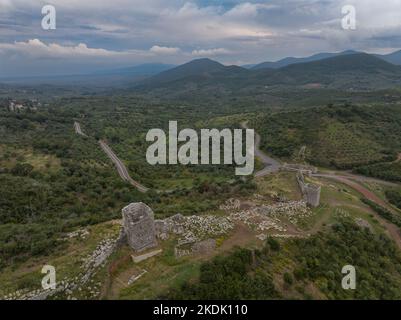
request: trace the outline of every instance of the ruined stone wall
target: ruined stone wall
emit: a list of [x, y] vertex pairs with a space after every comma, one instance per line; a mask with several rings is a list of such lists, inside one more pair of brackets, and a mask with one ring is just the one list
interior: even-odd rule
[[281, 168], [281, 170], [290, 171], [294, 171], [303, 173], [308, 175], [317, 173], [318, 171], [317, 167], [312, 166], [308, 165], [300, 164], [289, 164], [285, 163]]

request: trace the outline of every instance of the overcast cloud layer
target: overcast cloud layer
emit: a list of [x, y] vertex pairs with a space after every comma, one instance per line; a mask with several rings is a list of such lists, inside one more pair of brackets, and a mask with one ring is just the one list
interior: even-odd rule
[[[0, 77], [51, 74], [75, 74], [152, 62], [158, 62], [179, 64], [199, 57], [209, 57], [227, 64], [245, 64], [277, 59], [289, 56], [303, 56], [324, 51], [334, 52], [351, 49], [382, 53], [401, 49], [401, 0], [268, 0], [264, 1], [210, 0], [201, 1], [163, 0], [50, 0], [46, 1], [30, 0], [0, 0]], [[46, 31], [41, 29], [41, 7], [47, 4], [55, 5], [57, 12], [57, 29]], [[355, 5], [357, 12], [357, 31], [341, 29], [341, 8], [347, 4]]]

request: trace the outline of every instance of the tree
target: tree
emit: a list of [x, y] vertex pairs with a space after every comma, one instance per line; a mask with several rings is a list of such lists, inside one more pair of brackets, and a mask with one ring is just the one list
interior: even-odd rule
[[287, 285], [291, 286], [293, 283], [293, 278], [291, 274], [287, 272], [285, 272], [283, 276], [284, 281]]
[[267, 240], [267, 244], [268, 244], [271, 250], [275, 251], [279, 251], [280, 249], [280, 245], [278, 241], [270, 237]]
[[11, 172], [13, 175], [22, 176], [27, 176], [32, 172], [33, 168], [33, 166], [27, 163], [17, 163], [11, 171]]

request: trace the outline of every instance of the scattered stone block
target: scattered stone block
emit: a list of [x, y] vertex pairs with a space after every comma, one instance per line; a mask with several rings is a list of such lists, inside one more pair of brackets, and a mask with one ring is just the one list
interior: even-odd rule
[[159, 250], [156, 250], [149, 252], [148, 253], [137, 256], [132, 255], [132, 260], [133, 258], [134, 263], [138, 263], [142, 261], [146, 260], [161, 253], [162, 251], [162, 249], [157, 249]]

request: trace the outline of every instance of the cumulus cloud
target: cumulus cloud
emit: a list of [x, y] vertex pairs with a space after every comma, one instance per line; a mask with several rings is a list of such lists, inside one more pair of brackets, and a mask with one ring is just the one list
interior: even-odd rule
[[[209, 1], [197, 0], [95, 0], [51, 0], [57, 11], [57, 28], [54, 32], [44, 31], [40, 28], [42, 2], [27, 0], [0, 0], [0, 56], [0, 62], [18, 61], [22, 55], [30, 59], [18, 63], [34, 63], [34, 59], [65, 58], [65, 69], [69, 69], [68, 61], [85, 61], [88, 65], [93, 60], [112, 63], [131, 64], [149, 62], [181, 63], [198, 56], [215, 57], [222, 62], [239, 61], [249, 63], [278, 59], [287, 56], [303, 56], [322, 51], [339, 51], [348, 49], [380, 51], [384, 48], [401, 48], [401, 0], [245, 0]], [[352, 32], [341, 29], [342, 5], [355, 5], [357, 12], [357, 30]]]
[[165, 47], [156, 45], [152, 47], [151, 46], [150, 52], [157, 54], [165, 55], [169, 55], [176, 54], [180, 52], [180, 48], [174, 47]]
[[153, 53], [148, 50], [133, 50], [133, 49], [121, 51], [109, 50], [102, 48], [93, 48], [84, 43], [80, 43], [76, 45], [65, 45], [54, 43], [46, 43], [38, 39], [31, 39], [26, 41], [16, 41], [13, 43], [0, 43], [0, 77], [11, 76], [29, 76], [61, 74], [79, 74], [127, 65], [137, 64], [152, 58]]
[[224, 16], [232, 18], [250, 18], [254, 17], [258, 15], [259, 11], [264, 10], [276, 9], [279, 8], [277, 5], [269, 4], [253, 3], [245, 2], [247, 3], [242, 3], [237, 5], [225, 13]]
[[15, 53], [28, 56], [44, 58], [87, 57], [107, 57], [121, 55], [121, 52], [113, 51], [103, 49], [89, 48], [84, 42], [74, 46], [65, 46], [55, 43], [46, 44], [38, 39], [32, 39], [25, 42], [15, 42], [10, 44], [4, 43], [0, 43], [0, 52], [5, 53]]
[[216, 48], [212, 49], [205, 49], [193, 50], [191, 54], [194, 56], [203, 56], [207, 57], [214, 56], [230, 54], [230, 51], [226, 49], [222, 48]]

